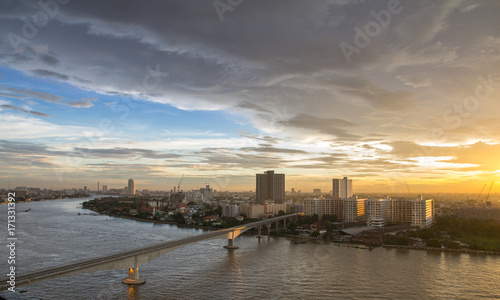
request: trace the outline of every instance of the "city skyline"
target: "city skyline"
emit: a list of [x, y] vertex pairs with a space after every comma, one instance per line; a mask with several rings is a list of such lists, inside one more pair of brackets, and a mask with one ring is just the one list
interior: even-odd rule
[[133, 178], [142, 189], [169, 190], [183, 179], [183, 189], [188, 190], [209, 184], [216, 190], [246, 191], [255, 189], [255, 173], [269, 169], [286, 175], [286, 189], [331, 191], [331, 178], [356, 178], [355, 193], [377, 192], [394, 193], [457, 192], [478, 193], [483, 185], [500, 181], [500, 39], [498, 14], [500, 3], [493, 1], [452, 1], [434, 2], [384, 1], [369, 3], [324, 0], [312, 4], [299, 1], [244, 1], [230, 10], [220, 11], [211, 2], [177, 1], [149, 2], [142, 4], [124, 0], [118, 7], [110, 2], [52, 2], [52, 7], [37, 1], [0, 3], [0, 163], [0, 188], [27, 186], [53, 188], [88, 187], [91, 191], [98, 181], [112, 188], [122, 188], [127, 178]]

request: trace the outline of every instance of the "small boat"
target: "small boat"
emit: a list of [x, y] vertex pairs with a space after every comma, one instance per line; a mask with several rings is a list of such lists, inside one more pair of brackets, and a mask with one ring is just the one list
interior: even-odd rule
[[31, 211], [31, 208], [28, 209], [22, 212], [27, 212]]

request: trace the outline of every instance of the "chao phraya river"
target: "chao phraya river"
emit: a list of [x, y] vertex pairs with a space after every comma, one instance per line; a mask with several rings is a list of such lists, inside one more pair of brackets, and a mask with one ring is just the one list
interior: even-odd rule
[[[367, 299], [500, 299], [500, 256], [378, 248], [373, 250], [339, 247], [332, 244], [296, 244], [289, 238], [264, 238], [259, 241], [255, 236], [243, 235], [236, 239], [239, 250], [227, 250], [222, 248], [227, 240], [213, 240], [187, 246], [169, 253], [140, 267], [140, 276], [146, 280], [146, 284], [130, 287], [120, 282], [128, 275], [126, 270], [103, 271], [55, 279], [17, 288], [21, 293], [2, 292], [1, 296], [7, 299]], [[17, 204], [16, 227], [17, 240], [16, 270], [23, 272], [65, 264], [203, 233], [201, 229], [186, 229], [164, 224], [156, 224], [104, 216], [76, 215], [84, 211], [79, 204], [88, 199], [66, 199], [62, 200]], [[0, 235], [4, 242], [0, 267], [4, 278], [7, 273], [7, 205], [0, 205], [0, 222], [5, 225]]]

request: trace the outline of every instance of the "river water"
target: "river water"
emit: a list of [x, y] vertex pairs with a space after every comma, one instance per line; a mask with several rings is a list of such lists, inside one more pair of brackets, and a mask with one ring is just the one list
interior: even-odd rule
[[[128, 275], [126, 270], [113, 270], [90, 273], [55, 279], [18, 287], [18, 293], [4, 291], [0, 295], [7, 299], [359, 299], [363, 298], [388, 299], [500, 299], [500, 256], [378, 248], [372, 250], [342, 247], [324, 243], [312, 244], [295, 244], [292, 239], [275, 237], [258, 240], [255, 236], [243, 235], [234, 241], [241, 249], [227, 250], [223, 248], [227, 240], [212, 240], [190, 245], [168, 253], [140, 267], [140, 277], [146, 279], [146, 284], [138, 286], [127, 286], [120, 281]], [[83, 209], [79, 204], [88, 199], [66, 199], [60, 200], [17, 204], [16, 232], [17, 236], [16, 270], [24, 272], [101, 256], [203, 233], [201, 229], [186, 229], [164, 224], [155, 224], [105, 216], [77, 215], [78, 212], [91, 212]], [[4, 224], [0, 237], [5, 245], [1, 247], [0, 268], [4, 278], [9, 266], [7, 262], [7, 205], [0, 205], [0, 224]], [[29, 208], [33, 209], [28, 212], [21, 212]]]

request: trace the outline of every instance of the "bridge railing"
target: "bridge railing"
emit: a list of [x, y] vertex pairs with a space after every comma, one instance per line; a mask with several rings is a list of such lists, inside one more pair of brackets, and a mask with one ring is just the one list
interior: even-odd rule
[[[98, 266], [104, 264], [109, 264], [110, 262], [123, 260], [140, 255], [156, 252], [170, 248], [175, 248], [174, 250], [182, 246], [209, 239], [216, 239], [225, 236], [228, 240], [232, 240], [242, 233], [252, 228], [268, 224], [286, 219], [303, 215], [303, 213], [295, 213], [262, 220], [242, 225], [189, 237], [177, 240], [170, 241], [113, 254], [85, 260], [65, 265], [44, 268], [24, 273], [19, 273], [16, 277], [16, 287], [21, 285], [34, 283], [40, 281], [63, 276], [66, 274], [78, 274], [79, 269], [83, 271], [80, 273], [93, 272], [91, 271], [84, 271], [94, 266]], [[6, 290], [10, 285], [6, 284], [10, 279], [8, 277], [0, 279], [0, 290]], [[157, 257], [155, 255], [151, 260]], [[117, 269], [114, 267], [111, 269]]]

